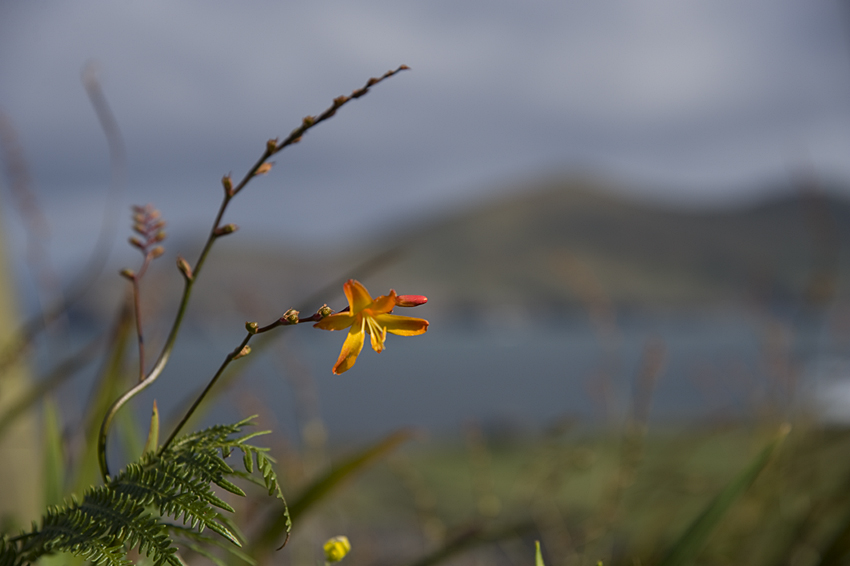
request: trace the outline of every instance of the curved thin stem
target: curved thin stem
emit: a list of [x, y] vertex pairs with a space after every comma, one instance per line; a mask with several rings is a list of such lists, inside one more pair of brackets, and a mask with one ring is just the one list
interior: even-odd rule
[[184, 288], [180, 304], [170, 331], [162, 350], [156, 362], [144, 379], [116, 400], [110, 407], [106, 414], [102, 423], [98, 439], [98, 458], [100, 470], [104, 481], [108, 480], [109, 474], [107, 456], [107, 436], [112, 421], [120, 408], [135, 396], [153, 383], [163, 371], [170, 357], [188, 305], [194, 283], [218, 234], [218, 229], [227, 206], [232, 198], [231, 194], [226, 194], [219, 209], [209, 236], [193, 270], [193, 277], [184, 277]]
[[139, 368], [139, 383], [145, 379], [145, 353], [143, 328], [141, 318], [141, 304], [139, 283], [138, 278], [134, 277], [132, 281], [134, 314], [138, 346]]
[[138, 274], [133, 275], [131, 279], [133, 294], [133, 304], [138, 346], [139, 368], [139, 383], [145, 379], [145, 343], [143, 331], [141, 308], [140, 281], [149, 266], [151, 260], [151, 256], [148, 252], [145, 256], [143, 264]]
[[[281, 143], [276, 139], [268, 141], [264, 152], [260, 158], [235, 187], [231, 186], [230, 177], [224, 177], [225, 194], [209, 235], [196, 263], [189, 273], [184, 272], [184, 291], [173, 324], [159, 357], [147, 376], [113, 403], [107, 412], [102, 423], [98, 440], [98, 460], [102, 477], [106, 481], [109, 477], [107, 454], [107, 436], [112, 421], [120, 408], [136, 395], [149, 386], [159, 377], [167, 363], [172, 351], [187, 308], [193, 286], [211, 248], [217, 238], [231, 232], [222, 230], [221, 223], [225, 210], [234, 196], [243, 190], [253, 177], [257, 175], [270, 157], [290, 145], [297, 143], [308, 130], [333, 116], [339, 108], [351, 100], [359, 98], [369, 92], [371, 87], [403, 70], [409, 69], [405, 64], [377, 78], [370, 78], [364, 86], [354, 91], [349, 95], [335, 98], [331, 106], [318, 116], [309, 116], [304, 118], [301, 125], [295, 129]], [[191, 415], [225, 367], [235, 358], [226, 359], [222, 367], [179, 425], [177, 431]], [[268, 329], [276, 327], [281, 324], [272, 323]], [[245, 343], [250, 339], [250, 334]]]
[[[291, 326], [307, 322], [316, 322], [325, 317], [321, 310], [310, 317], [302, 318], [298, 317], [296, 311], [289, 311], [279, 319], [263, 327], [258, 327], [253, 323], [244, 339], [233, 351], [228, 354], [216, 373], [169, 436], [158, 452], [162, 453], [166, 449], [189, 420], [231, 362], [250, 353], [248, 344], [254, 335], [261, 334], [282, 326]], [[290, 312], [295, 313], [291, 316], [287, 316]]]
[[212, 388], [229, 364], [241, 354], [242, 354], [248, 343], [254, 334], [249, 332], [238, 347], [228, 354], [216, 373], [172, 432], [160, 449], [160, 454], [167, 448], [190, 418]]

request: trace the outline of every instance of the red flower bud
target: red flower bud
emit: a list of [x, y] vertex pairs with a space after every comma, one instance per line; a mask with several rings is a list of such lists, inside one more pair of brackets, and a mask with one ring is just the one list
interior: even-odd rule
[[415, 307], [427, 303], [428, 300], [427, 297], [420, 295], [398, 295], [395, 299], [396, 306], [403, 307]]

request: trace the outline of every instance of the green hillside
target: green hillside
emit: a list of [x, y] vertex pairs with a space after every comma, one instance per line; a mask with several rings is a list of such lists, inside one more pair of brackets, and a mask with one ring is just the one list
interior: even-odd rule
[[[426, 294], [433, 300], [429, 310], [464, 314], [487, 312], [561, 313], [580, 308], [701, 308], [733, 304], [768, 304], [786, 307], [849, 295], [847, 251], [850, 247], [850, 201], [809, 192], [777, 197], [745, 207], [707, 210], [685, 209], [630, 200], [609, 189], [586, 181], [569, 180], [531, 185], [507, 197], [458, 211], [453, 215], [382, 234], [371, 242], [352, 242], [331, 251], [304, 253], [272, 243], [260, 243], [235, 236], [220, 243], [208, 265], [208, 282], [197, 287], [198, 312], [221, 312], [222, 305], [232, 307], [247, 316], [268, 318], [268, 306], [314, 308], [314, 303], [342, 301], [340, 277], [357, 277], [376, 293], [385, 293], [391, 286], [402, 292]], [[178, 287], [181, 282], [170, 269], [159, 272], [161, 285]], [[186, 254], [198, 246], [173, 242], [169, 252]], [[315, 289], [336, 281], [325, 296], [309, 300]], [[362, 264], [390, 249], [389, 257], [366, 268]]]
[[737, 209], [701, 211], [676, 209], [632, 201], [585, 182], [568, 181], [535, 187], [513, 197], [422, 227], [406, 235], [407, 251], [387, 279], [404, 282], [406, 286], [427, 285], [452, 304], [519, 304], [532, 308], [594, 302], [608, 302], [624, 306], [657, 306], [686, 307], [754, 300], [789, 302], [828, 296], [831, 288], [846, 294], [848, 270], [843, 250], [847, 250], [850, 202], [811, 193], [788, 196]]

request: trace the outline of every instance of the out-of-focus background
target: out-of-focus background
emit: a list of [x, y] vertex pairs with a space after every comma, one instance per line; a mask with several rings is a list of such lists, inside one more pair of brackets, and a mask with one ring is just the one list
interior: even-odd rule
[[[850, 417], [845, 384], [847, 319], [844, 247], [850, 160], [850, 12], [842, 2], [765, 2], [499, 3], [180, 3], [3, 3], [0, 21], [0, 106], [50, 231], [41, 242], [58, 277], [70, 278], [84, 263], [99, 233], [110, 179], [108, 146], [80, 81], [84, 67], [97, 75], [127, 146], [127, 180], [122, 205], [154, 203], [169, 222], [168, 265], [178, 253], [192, 259], [218, 205], [222, 174], [241, 175], [260, 154], [267, 138], [285, 136], [307, 114], [318, 114], [333, 98], [402, 63], [412, 67], [349, 106], [275, 159], [275, 168], [234, 202], [226, 219], [239, 225], [240, 233], [217, 250], [197, 312], [216, 313], [215, 325], [201, 325], [207, 340], [224, 352], [246, 318], [269, 319], [291, 306], [307, 309], [311, 289], [349, 273], [359, 277], [374, 290], [425, 293], [432, 303], [420, 311], [435, 323], [426, 338], [392, 340], [380, 360], [366, 352], [354, 372], [338, 379], [325, 370], [340, 337], [293, 331], [291, 354], [318, 377], [324, 411], [339, 430], [382, 429], [406, 423], [450, 428], [469, 416], [519, 425], [571, 412], [597, 418], [618, 412], [649, 341], [665, 351], [657, 412], [671, 416], [730, 411], [739, 417], [777, 391], [768, 351], [795, 354], [784, 381], [830, 375], [829, 411], [837, 418]], [[2, 229], [26, 312], [38, 304], [20, 205], [6, 193]], [[100, 292], [88, 297], [77, 317], [101, 317], [113, 308]], [[119, 229], [112, 264], [132, 266], [135, 258]], [[394, 248], [393, 260], [358, 273], [360, 261]], [[99, 284], [117, 297], [122, 286], [112, 269]], [[281, 384], [279, 408], [292, 404]], [[321, 300], [341, 303], [340, 293]]]
[[[0, 99], [50, 227], [49, 252], [59, 274], [73, 273], [96, 239], [109, 179], [107, 145], [79, 80], [84, 64], [94, 64], [125, 139], [128, 156], [127, 203], [154, 203], [169, 221], [171, 236], [191, 242], [169, 252], [193, 256], [192, 241], [206, 230], [219, 199], [218, 177], [251, 165], [268, 137], [284, 136], [305, 115], [318, 113], [334, 97], [403, 62], [413, 70], [389, 81], [279, 156], [273, 174], [256, 181], [227, 216], [243, 228], [225, 252], [240, 256], [239, 276], [217, 283], [219, 311], [274, 314], [300, 300], [310, 288], [290, 267], [296, 262], [322, 264], [327, 277], [353, 267], [357, 258], [402, 244], [396, 263], [365, 278], [429, 296], [436, 331], [418, 344], [392, 344], [382, 364], [362, 361], [360, 381], [383, 367], [402, 374], [381, 386], [395, 402], [368, 413], [394, 412], [422, 424], [448, 424], [468, 411], [480, 417], [521, 419], [591, 407], [580, 385], [613, 355], [626, 373], [645, 340], [684, 340], [692, 366], [677, 361], [679, 348], [669, 348], [669, 383], [691, 380], [719, 393], [730, 388], [713, 384], [712, 373], [751, 393], [764, 340], [776, 333], [820, 330], [798, 328], [815, 278], [838, 277], [850, 139], [850, 53], [846, 7], [838, 2], [770, 2], [744, 3], [543, 3], [538, 5], [430, 3], [426, 5], [316, 3], [228, 5], [151, 3], [134, 7], [92, 2], [68, 4], [5, 4], [0, 22]], [[19, 212], [7, 195], [4, 226], [19, 288], [31, 288], [33, 278], [22, 265], [26, 244]], [[823, 364], [843, 366], [842, 352], [824, 346], [802, 360], [813, 373]], [[418, 413], [427, 400], [416, 387], [458, 400]], [[600, 323], [620, 354], [601, 350]], [[678, 383], [679, 396], [709, 395]], [[409, 349], [418, 361], [401, 371]], [[722, 364], [739, 365], [737, 379]], [[133, 257], [119, 246], [115, 258]], [[312, 368], [316, 354], [302, 356]]]
[[[293, 306], [307, 313], [323, 303], [344, 307], [340, 281], [356, 276], [374, 293], [424, 293], [431, 302], [411, 313], [432, 321], [426, 336], [390, 339], [381, 356], [367, 350], [345, 376], [330, 375], [343, 335], [298, 327], [268, 345], [228, 391], [229, 415], [264, 412], [292, 443], [368, 439], [410, 425], [450, 438], [474, 424], [494, 438], [512, 438], [569, 421], [615, 429], [627, 420], [664, 427], [710, 423], [753, 424], [802, 418], [832, 427], [850, 421], [850, 5], [840, 0], [489, 2], [71, 2], [0, 3], [0, 93], [6, 174], [0, 178], [3, 240], [22, 316], [39, 312], [86, 263], [106, 216], [120, 220], [105, 273], [63, 321], [81, 343], [109, 323], [127, 287], [116, 270], [136, 266], [139, 254], [123, 243], [129, 232], [129, 204], [153, 203], [170, 225], [165, 255], [142, 286], [152, 352], [161, 344], [178, 297], [181, 279], [173, 266], [177, 253], [194, 261], [220, 201], [222, 174], [240, 178], [260, 155], [268, 138], [284, 137], [307, 115], [318, 115], [334, 98], [403, 63], [411, 67], [350, 104], [274, 158], [275, 167], [235, 199], [225, 219], [241, 228], [214, 248], [170, 368], [136, 407], [141, 421], [155, 398], [167, 412], [203, 384], [242, 336], [246, 319], [268, 323]], [[96, 76], [125, 142], [127, 162], [119, 208], [110, 208], [110, 153], [80, 76]], [[85, 394], [67, 384], [64, 409], [73, 419]], [[47, 372], [52, 362], [49, 334], [35, 365]]]

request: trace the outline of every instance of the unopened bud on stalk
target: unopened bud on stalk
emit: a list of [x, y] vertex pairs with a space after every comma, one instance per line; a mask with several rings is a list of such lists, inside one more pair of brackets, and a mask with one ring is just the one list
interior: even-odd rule
[[161, 246], [156, 246], [149, 252], [152, 259], [156, 259], [164, 254], [164, 248]]
[[232, 181], [230, 175], [225, 175], [222, 179], [222, 184], [226, 194], [231, 195], [233, 188]]
[[131, 245], [141, 250], [144, 250], [145, 246], [143, 242], [141, 242], [138, 238], [134, 237], [130, 237], [128, 240]]
[[415, 307], [427, 303], [428, 300], [427, 297], [420, 295], [400, 295], [395, 298], [396, 306], [403, 307]]
[[263, 175], [267, 173], [273, 168], [274, 162], [265, 162], [257, 168], [254, 174], [256, 176]]
[[259, 326], [257, 322], [246, 322], [245, 326], [247, 331], [251, 334], [256, 334], [258, 330]]
[[317, 314], [322, 318], [329, 316], [333, 313], [333, 310], [326, 304], [325, 304], [317, 310]]
[[165, 232], [161, 230], [155, 234], [154, 239], [155, 242], [162, 242], [165, 238], [166, 240], [166, 232]]
[[326, 563], [335, 563], [340, 561], [351, 551], [351, 544], [346, 536], [338, 536], [330, 539], [324, 543], [323, 548], [325, 555]]
[[120, 271], [119, 274], [124, 277], [130, 280], [134, 280], [135, 278], [135, 273], [132, 269], [125, 268]]
[[279, 139], [275, 138], [273, 139], [269, 139], [267, 142], [267, 152], [270, 156], [271, 155], [275, 153], [277, 149], [278, 140]]
[[192, 268], [186, 260], [180, 256], [178, 256], [176, 262], [178, 268], [182, 273], [186, 279], [190, 281], [193, 279], [193, 275]]
[[304, 128], [312, 127], [315, 123], [315, 118], [312, 116], [305, 116], [307, 117], [303, 118], [302, 124]]
[[235, 355], [233, 359], [235, 360], [240, 358], [246, 356], [251, 353], [251, 347], [247, 345], [243, 347], [239, 353]]
[[298, 324], [299, 320], [300, 312], [294, 309], [288, 309], [280, 319], [288, 324]]
[[230, 234], [238, 230], [238, 225], [232, 224], [227, 224], [218, 228], [214, 232], [214, 236], [222, 236]]

